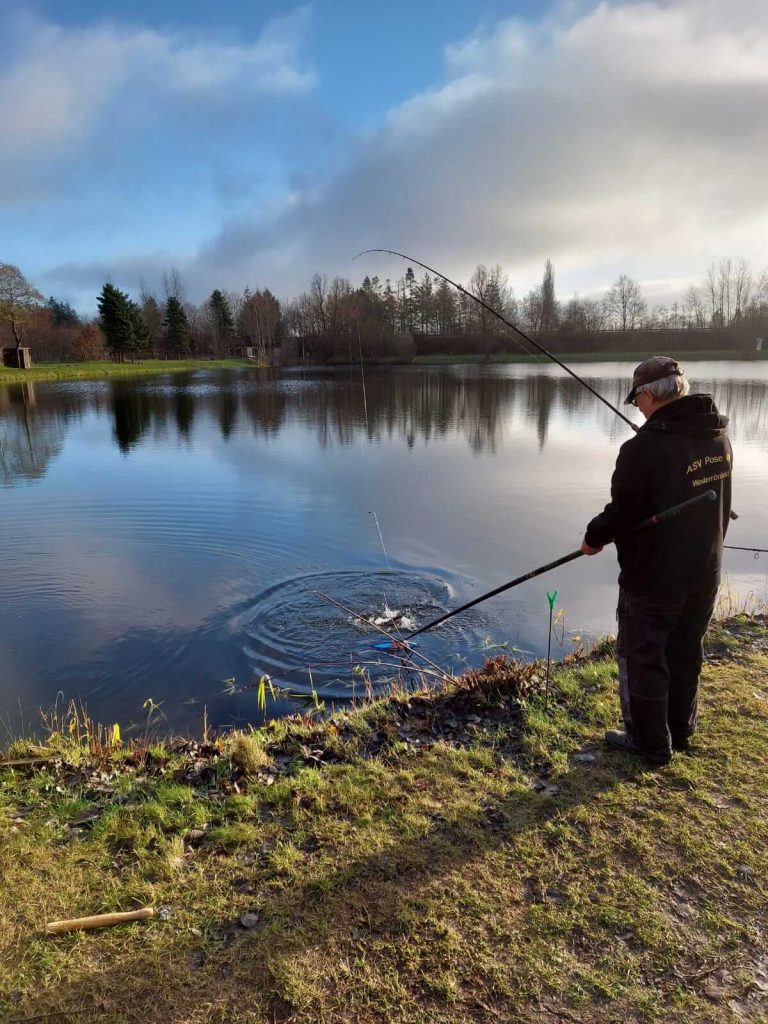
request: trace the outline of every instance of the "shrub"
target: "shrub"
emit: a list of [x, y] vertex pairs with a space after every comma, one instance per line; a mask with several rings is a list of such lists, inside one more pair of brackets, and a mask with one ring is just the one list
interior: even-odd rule
[[81, 362], [102, 360], [104, 356], [104, 348], [103, 339], [100, 329], [94, 324], [88, 324], [80, 331], [73, 345], [73, 355], [75, 360]]

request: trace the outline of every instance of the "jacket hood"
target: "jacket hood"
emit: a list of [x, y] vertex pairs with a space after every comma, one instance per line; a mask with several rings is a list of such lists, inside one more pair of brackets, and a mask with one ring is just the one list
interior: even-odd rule
[[728, 417], [719, 413], [711, 395], [703, 394], [692, 394], [675, 400], [655, 411], [640, 429], [644, 431], [663, 432], [706, 437], [717, 437], [725, 432], [728, 422]]

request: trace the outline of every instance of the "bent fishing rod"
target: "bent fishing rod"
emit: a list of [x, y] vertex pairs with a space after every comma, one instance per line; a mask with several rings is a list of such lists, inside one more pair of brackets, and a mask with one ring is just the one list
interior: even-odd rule
[[[583, 556], [584, 552], [578, 549], [512, 580], [482, 595], [424, 625], [397, 642], [403, 646], [407, 645], [412, 639], [463, 612], [493, 597]], [[658, 525], [682, 514], [702, 503], [716, 501], [717, 495], [713, 489], [649, 517], [639, 523], [625, 536], [629, 536], [648, 527]], [[391, 650], [393, 645], [380, 642], [372, 646], [379, 650]]]
[[633, 431], [637, 432], [638, 426], [556, 356], [520, 328], [483, 300], [441, 272], [416, 259], [398, 251], [386, 249], [375, 248], [359, 252], [355, 258], [373, 253], [393, 255], [403, 259], [407, 262], [415, 264], [449, 284], [462, 294], [467, 296], [521, 337], [526, 342], [546, 356], [582, 385], [595, 397], [622, 419]]

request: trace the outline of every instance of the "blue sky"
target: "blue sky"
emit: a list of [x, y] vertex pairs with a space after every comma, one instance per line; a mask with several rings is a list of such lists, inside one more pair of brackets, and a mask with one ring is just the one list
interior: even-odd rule
[[317, 71], [319, 92], [336, 117], [353, 131], [368, 123], [372, 124], [393, 105], [440, 79], [443, 68], [443, 46], [471, 34], [478, 26], [495, 24], [507, 16], [533, 17], [544, 5], [528, 0], [468, 3], [464, 0], [388, 0], [382, 4], [319, 0], [313, 3], [257, 2], [229, 2], [219, 7], [208, 0], [140, 2], [130, 4], [130, 16], [126, 19], [126, 4], [63, 0], [35, 5], [38, 11], [58, 23], [75, 28], [109, 20], [175, 32], [198, 30], [224, 38], [255, 40], [268, 21], [303, 9], [307, 15], [303, 33], [305, 55]]
[[283, 298], [298, 292], [316, 270], [358, 279], [366, 272], [398, 276], [403, 268], [390, 261], [355, 265], [351, 256], [368, 246], [398, 247], [465, 279], [478, 262], [503, 264], [518, 295], [536, 282], [545, 257], [554, 259], [560, 296], [604, 289], [622, 270], [640, 278], [651, 297], [675, 297], [720, 256], [748, 257], [757, 267], [767, 264], [768, 201], [763, 183], [768, 154], [768, 12], [761, 0], [731, 0], [726, 17], [719, 0], [627, 0], [607, 2], [390, 2], [385, 4], [242, 2], [215, 5], [201, 0], [124, 4], [76, 0], [24, 3], [0, 1], [0, 261], [16, 263], [42, 291], [66, 298], [88, 313], [106, 276], [125, 289], [158, 288], [164, 269], [178, 268], [190, 299], [200, 301], [214, 288], [269, 287]]

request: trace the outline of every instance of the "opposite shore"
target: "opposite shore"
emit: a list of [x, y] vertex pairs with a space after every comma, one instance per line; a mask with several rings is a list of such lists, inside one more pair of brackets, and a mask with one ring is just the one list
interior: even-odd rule
[[[219, 359], [147, 360], [119, 363], [107, 361], [76, 363], [37, 363], [27, 370], [0, 367], [0, 384], [16, 384], [30, 382], [81, 379], [123, 378], [152, 374], [189, 372], [202, 370], [255, 368], [261, 365], [252, 359]], [[470, 353], [463, 355], [426, 355], [405, 359], [390, 357], [366, 362], [366, 365], [394, 366], [399, 365], [432, 366], [465, 365], [490, 365], [514, 363], [547, 363], [546, 357], [536, 354], [501, 353], [488, 356]], [[681, 361], [758, 361], [768, 358], [768, 350], [736, 352], [732, 349], [684, 352], [680, 354]], [[616, 352], [555, 353], [564, 363], [611, 362], [619, 361], [638, 362], [647, 357], [647, 352], [624, 351]], [[357, 364], [329, 362], [304, 364], [306, 368], [329, 366], [338, 367]]]

